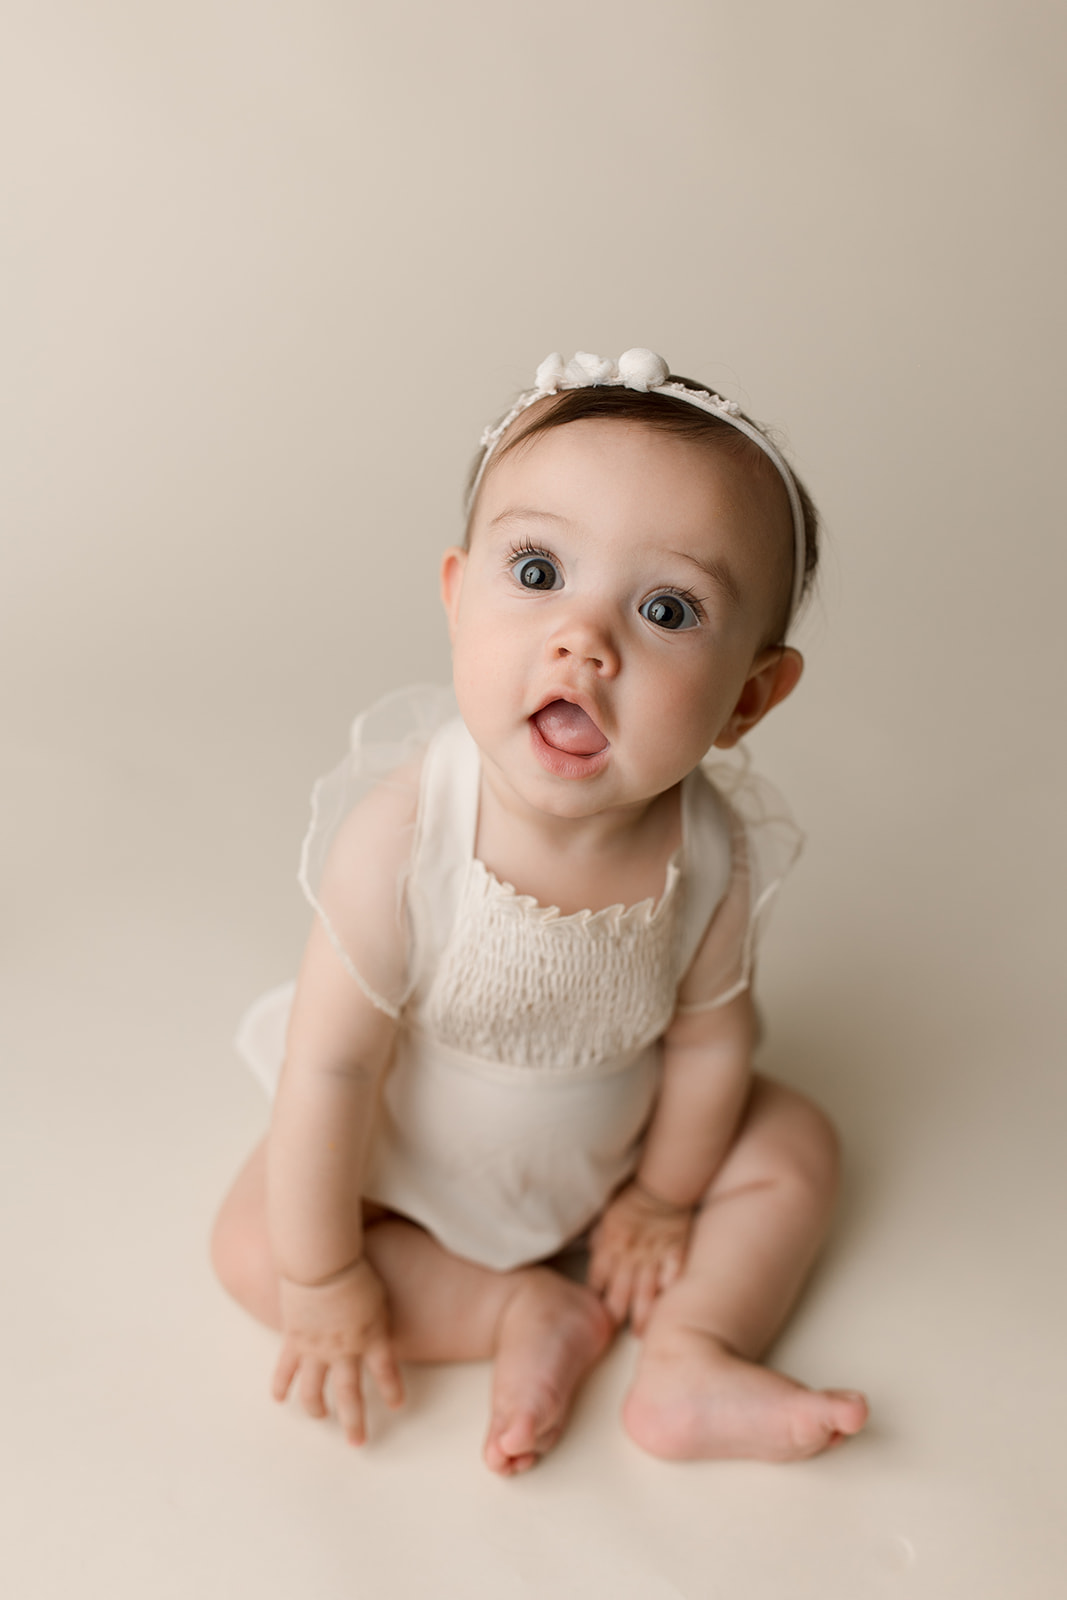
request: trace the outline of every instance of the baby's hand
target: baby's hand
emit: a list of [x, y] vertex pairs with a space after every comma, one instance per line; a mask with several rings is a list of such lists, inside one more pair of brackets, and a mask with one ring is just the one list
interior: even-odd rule
[[679, 1276], [684, 1262], [693, 1208], [675, 1206], [657, 1199], [631, 1182], [610, 1202], [592, 1233], [589, 1284], [601, 1296], [611, 1316], [621, 1324], [628, 1315], [634, 1332], [642, 1336], [655, 1298]]
[[362, 1444], [366, 1436], [360, 1367], [367, 1366], [388, 1406], [397, 1407], [403, 1402], [403, 1387], [389, 1332], [386, 1300], [381, 1281], [369, 1264], [361, 1258], [323, 1284], [308, 1286], [281, 1279], [283, 1345], [272, 1383], [273, 1398], [284, 1401], [297, 1377], [297, 1395], [311, 1417], [326, 1416], [324, 1389], [329, 1374], [337, 1414], [350, 1443]]

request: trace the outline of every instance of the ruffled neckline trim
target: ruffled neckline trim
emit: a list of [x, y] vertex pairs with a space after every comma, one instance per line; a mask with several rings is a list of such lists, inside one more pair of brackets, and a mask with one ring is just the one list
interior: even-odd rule
[[518, 893], [512, 884], [498, 878], [478, 857], [471, 857], [470, 870], [481, 882], [485, 891], [513, 908], [527, 919], [540, 925], [571, 926], [592, 933], [603, 931], [617, 932], [635, 927], [649, 927], [663, 918], [674, 903], [681, 876], [680, 859], [683, 850], [680, 845], [668, 859], [664, 887], [658, 899], [650, 896], [629, 906], [618, 903], [595, 910], [585, 909], [565, 914], [556, 906], [543, 906], [531, 895]]

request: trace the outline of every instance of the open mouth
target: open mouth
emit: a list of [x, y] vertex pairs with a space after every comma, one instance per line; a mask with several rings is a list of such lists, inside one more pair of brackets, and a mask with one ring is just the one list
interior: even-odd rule
[[581, 757], [594, 757], [606, 749], [609, 742], [590, 716], [579, 706], [563, 699], [555, 699], [534, 714], [531, 719], [543, 741], [552, 748], [566, 755]]

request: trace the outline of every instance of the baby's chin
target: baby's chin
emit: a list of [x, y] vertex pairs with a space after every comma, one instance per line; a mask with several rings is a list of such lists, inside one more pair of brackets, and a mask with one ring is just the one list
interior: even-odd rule
[[518, 817], [528, 816], [572, 820], [594, 816], [611, 807], [611, 800], [601, 784], [566, 781], [554, 776], [540, 765], [529, 748], [517, 757], [513, 749], [506, 751], [480, 746], [483, 781], [505, 813]]

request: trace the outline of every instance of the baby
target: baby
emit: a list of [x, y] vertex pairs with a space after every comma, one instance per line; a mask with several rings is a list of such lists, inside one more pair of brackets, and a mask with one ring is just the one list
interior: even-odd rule
[[[797, 686], [803, 659], [783, 641], [816, 565], [815, 509], [775, 446], [732, 402], [670, 372], [653, 352], [633, 349], [615, 361], [550, 356], [507, 417], [486, 433], [472, 481], [466, 545], [446, 551], [441, 572], [459, 714], [442, 691], [410, 690], [357, 721], [349, 760], [318, 788], [300, 876], [317, 912], [297, 982], [253, 1007], [242, 1032], [244, 1053], [276, 1093], [269, 1135], [241, 1172], [216, 1222], [212, 1254], [220, 1280], [244, 1307], [283, 1335], [272, 1392], [324, 1417], [326, 1387], [349, 1440], [363, 1442], [365, 1373], [392, 1407], [403, 1402], [400, 1362], [494, 1359], [485, 1461], [502, 1475], [529, 1469], [559, 1438], [578, 1387], [627, 1318], [642, 1347], [622, 1421], [636, 1443], [661, 1458], [807, 1458], [862, 1428], [868, 1407], [852, 1390], [813, 1391], [758, 1363], [797, 1297], [826, 1227], [836, 1184], [836, 1138], [824, 1115], [801, 1095], [754, 1073], [753, 947], [758, 917], [796, 851], [797, 835], [768, 790], [730, 760], [704, 762], [710, 749], [729, 750]], [[589, 1246], [586, 1282], [558, 1270], [559, 1252], [581, 1240]]]

